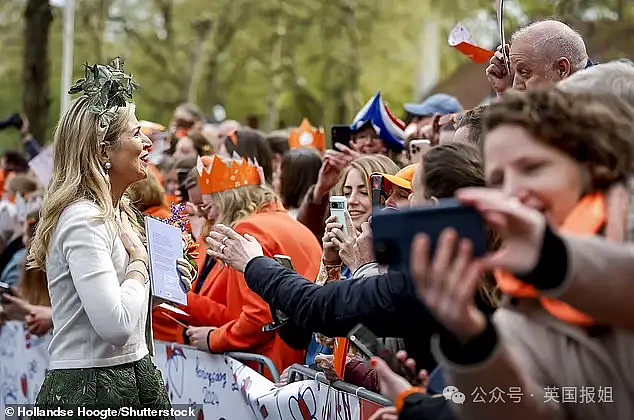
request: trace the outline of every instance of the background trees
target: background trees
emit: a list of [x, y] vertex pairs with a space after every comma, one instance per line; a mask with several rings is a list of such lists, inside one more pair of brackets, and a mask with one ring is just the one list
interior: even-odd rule
[[[137, 102], [139, 118], [167, 123], [175, 105], [183, 101], [197, 102], [209, 116], [214, 105], [223, 104], [230, 118], [244, 121], [257, 118], [260, 128], [267, 130], [297, 124], [306, 116], [316, 125], [348, 122], [363, 103], [379, 88], [396, 113], [402, 112], [402, 103], [413, 99], [414, 85], [426, 65], [421, 56], [436, 54], [440, 65], [439, 77], [446, 77], [467, 59], [445, 44], [448, 32], [458, 20], [478, 18], [472, 23], [476, 38], [484, 44], [495, 43], [497, 34], [494, 17], [493, 0], [394, 0], [213, 0], [78, 0], [75, 24], [74, 79], [81, 75], [83, 62], [102, 62], [119, 55], [141, 84]], [[41, 140], [47, 140], [59, 115], [59, 89], [61, 65], [63, 10], [49, 5], [49, 0], [10, 0], [0, 3], [0, 119], [22, 109], [29, 115], [34, 134]], [[630, 0], [523, 0], [519, 3], [508, 0], [508, 6], [521, 13], [508, 14], [507, 33], [527, 18], [560, 16], [577, 28], [598, 37], [597, 48], [610, 38], [609, 31], [629, 32], [633, 5]], [[424, 43], [426, 21], [438, 26], [438, 45], [432, 52]], [[627, 55], [627, 42], [613, 42], [609, 53], [600, 53], [602, 59]], [[0, 149], [16, 146], [19, 141], [16, 132], [0, 131]], [[598, 54], [589, 42], [592, 58]]]

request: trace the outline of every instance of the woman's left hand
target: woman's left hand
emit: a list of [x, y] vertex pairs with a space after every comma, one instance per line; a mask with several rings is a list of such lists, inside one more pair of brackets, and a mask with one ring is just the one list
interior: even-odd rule
[[215, 232], [211, 232], [209, 237], [207, 237], [206, 241], [210, 248], [207, 250], [207, 254], [226, 263], [240, 272], [243, 273], [249, 261], [256, 257], [263, 256], [263, 252], [262, 247], [256, 239], [247, 233], [243, 237], [229, 227], [220, 224], [215, 226]]
[[206, 351], [210, 351], [208, 340], [209, 332], [216, 329], [212, 327], [187, 327], [186, 333], [189, 338], [190, 344], [194, 346], [200, 350]]
[[458, 339], [464, 343], [477, 336], [485, 330], [487, 323], [486, 317], [477, 307], [475, 303], [475, 295], [481, 280], [481, 266], [473, 260], [473, 247], [470, 240], [464, 239], [460, 240], [455, 229], [447, 228], [440, 235], [433, 259], [430, 262], [430, 238], [423, 234], [417, 236], [412, 245], [411, 260], [411, 274], [417, 288], [419, 298], [433, 315], [441, 323]]

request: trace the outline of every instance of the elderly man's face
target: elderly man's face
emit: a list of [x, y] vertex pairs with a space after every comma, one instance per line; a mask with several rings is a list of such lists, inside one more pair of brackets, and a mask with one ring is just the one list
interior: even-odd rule
[[512, 70], [514, 74], [513, 84], [513, 88], [520, 91], [530, 90], [542, 85], [554, 83], [562, 79], [560, 73], [557, 69], [557, 63], [551, 62], [537, 51], [534, 46], [530, 43], [530, 39], [519, 39], [511, 45], [510, 54], [510, 62]]

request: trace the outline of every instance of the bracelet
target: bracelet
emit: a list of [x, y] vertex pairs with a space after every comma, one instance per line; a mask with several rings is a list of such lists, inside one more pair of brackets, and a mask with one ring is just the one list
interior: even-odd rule
[[147, 267], [143, 262], [143, 261], [138, 260], [132, 262], [128, 264], [126, 271], [126, 273], [134, 269], [141, 271], [142, 270], [149, 275], [149, 271]]
[[207, 337], [207, 346], [210, 353], [212, 353], [211, 347], [210, 344], [210, 336], [214, 329], [210, 329], [208, 332]]
[[147, 270], [149, 271], [149, 269], [147, 261], [141, 258], [136, 258], [130, 261], [129, 260], [129, 265], [137, 261], [138, 261], [142, 262]]
[[143, 271], [135, 268], [131, 268], [133, 269], [128, 269], [126, 273], [126, 276], [131, 273], [134, 272], [140, 273], [144, 280], [144, 284], [147, 284], [149, 280], [149, 277], [146, 272]]

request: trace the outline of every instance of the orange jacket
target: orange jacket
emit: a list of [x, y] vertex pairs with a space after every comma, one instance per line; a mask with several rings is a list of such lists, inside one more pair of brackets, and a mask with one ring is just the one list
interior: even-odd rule
[[[509, 273], [497, 269], [494, 274], [501, 291], [505, 294], [519, 298], [539, 298], [541, 304], [550, 314], [565, 322], [582, 326], [591, 326], [595, 324], [595, 320], [567, 304], [558, 300], [539, 296], [538, 292], [534, 287], [524, 284]], [[603, 194], [598, 193], [583, 197], [566, 219], [560, 228], [560, 232], [580, 236], [596, 236], [606, 224], [606, 199]]]
[[[200, 294], [188, 293], [188, 306], [180, 308], [191, 315], [179, 318], [193, 326], [209, 326], [218, 327], [210, 335], [209, 345], [214, 353], [233, 351], [242, 351], [259, 354], [270, 357], [280, 372], [293, 363], [302, 363], [305, 358], [305, 352], [291, 349], [275, 332], [263, 332], [262, 328], [273, 321], [269, 305], [247, 287], [243, 274], [219, 262], [212, 270], [202, 287]], [[241, 235], [248, 233], [257, 239], [262, 246], [265, 255], [271, 257], [277, 254], [289, 256], [299, 274], [308, 279], [315, 279], [318, 274], [322, 253], [321, 248], [315, 237], [305, 226], [291, 218], [280, 204], [272, 204], [258, 213], [252, 215], [237, 224], [233, 229]], [[178, 336], [181, 341], [183, 327], [178, 327]]]
[[145, 215], [148, 216], [155, 218], [166, 219], [171, 218], [172, 214], [170, 210], [167, 206], [157, 206], [146, 209], [144, 212]]

